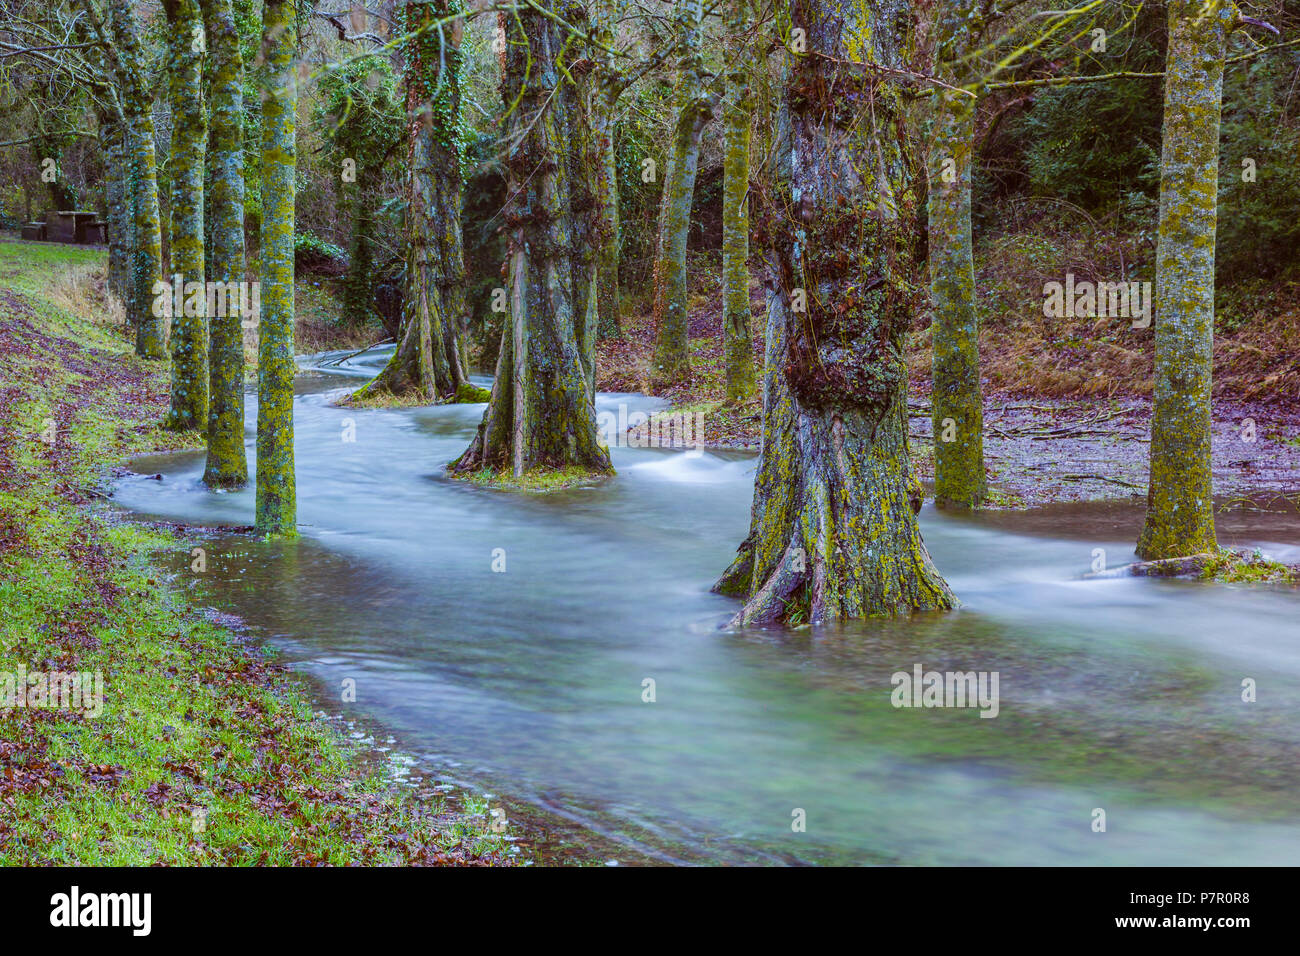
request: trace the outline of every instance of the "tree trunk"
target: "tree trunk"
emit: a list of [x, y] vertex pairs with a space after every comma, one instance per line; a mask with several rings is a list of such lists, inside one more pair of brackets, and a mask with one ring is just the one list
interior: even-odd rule
[[579, 48], [561, 27], [538, 11], [519, 9], [518, 19], [500, 17], [508, 38], [504, 59], [502, 90], [509, 112], [507, 171], [508, 289], [509, 308], [490, 401], [473, 443], [450, 468], [459, 474], [485, 468], [519, 477], [532, 469], [574, 466], [599, 474], [612, 473], [607, 452], [598, 441], [594, 407], [594, 346], [596, 326], [595, 259], [591, 239], [599, 227], [600, 205], [594, 193], [595, 152], [588, 118], [583, 115], [584, 91], [564, 79], [578, 69]]
[[[243, 69], [240, 41], [233, 16], [231, 0], [201, 0], [212, 65], [210, 152], [211, 179], [206, 194], [211, 213], [208, 279], [213, 282], [238, 283], [245, 282], [244, 217]], [[212, 488], [237, 488], [247, 483], [247, 466], [244, 439], [244, 383], [243, 318], [237, 309], [209, 316], [210, 353], [207, 449], [204, 482]]]
[[1155, 303], [1155, 379], [1147, 514], [1136, 552], [1146, 561], [1216, 550], [1217, 546], [1213, 513], [1211, 457], [1211, 385], [1219, 136], [1222, 85], [1226, 40], [1237, 11], [1232, 3], [1220, 3], [1206, 9], [1199, 0], [1169, 0], [1167, 57]]
[[762, 442], [749, 535], [715, 589], [746, 599], [733, 624], [820, 622], [952, 607], [956, 599], [931, 562], [916, 521], [921, 492], [909, 464], [906, 397], [907, 377], [903, 341], [912, 306], [909, 290], [916, 283], [916, 213], [904, 147], [901, 97], [894, 81], [835, 61], [854, 61], [899, 70], [910, 41], [911, 13], [904, 0], [795, 0], [792, 23], [807, 30], [808, 55], [794, 58], [776, 124], [775, 196], [756, 209], [757, 227], [767, 246], [775, 288], [769, 297]]
[[374, 287], [373, 278], [374, 267], [375, 208], [380, 186], [374, 173], [367, 167], [360, 177], [354, 203], [352, 245], [348, 271], [343, 284], [341, 321], [354, 325], [363, 325], [373, 312]]
[[[36, 167], [43, 171], [45, 160], [54, 159], [54, 177], [46, 182], [54, 210], [74, 210], [78, 208], [78, 200], [76, 191], [66, 179], [61, 161], [66, 141], [60, 137], [40, 136], [34, 140], [31, 151]], [[42, 96], [34, 105], [38, 109], [46, 105]]]
[[971, 229], [971, 185], [975, 98], [943, 89], [932, 95], [933, 109], [929, 164], [929, 266], [932, 309], [932, 414], [935, 463], [935, 498], [938, 505], [977, 507], [987, 495], [982, 432], [982, 405]]
[[450, 0], [416, 1], [404, 6], [405, 29], [413, 38], [405, 44], [408, 122], [407, 251], [401, 338], [392, 358], [378, 376], [354, 394], [360, 400], [385, 394], [434, 401], [454, 401], [469, 383], [463, 363], [464, 281], [463, 246], [460, 223], [462, 176], [458, 121], [461, 107], [460, 40], [464, 24], [459, 19], [439, 30], [435, 21], [459, 10]]
[[723, 325], [727, 400], [735, 402], [749, 398], [755, 384], [749, 288], [749, 226], [748, 203], [751, 127], [753, 103], [750, 75], [752, 59], [749, 41], [745, 35], [750, 27], [748, 0], [731, 0], [728, 18], [728, 31], [737, 45], [728, 51], [731, 65], [726, 77], [726, 91], [723, 108], [724, 126], [723, 251], [722, 271], [724, 306]]
[[163, 317], [155, 314], [155, 285], [161, 281], [162, 246], [151, 94], [146, 85], [147, 69], [137, 33], [136, 20], [130, 0], [109, 0], [108, 14], [112, 32], [112, 61], [126, 116], [126, 143], [131, 166], [133, 187], [131, 199], [134, 239], [132, 258], [130, 309], [127, 319], [136, 326], [136, 354], [149, 358], [165, 358], [165, 330]]
[[[171, 31], [169, 64], [173, 121], [171, 143], [172, 188], [170, 205], [171, 227], [171, 273], [185, 283], [204, 283], [204, 180], [207, 125], [201, 87], [201, 71], [204, 37], [197, 0], [164, 0], [164, 8]], [[183, 294], [181, 310], [173, 316], [171, 339], [171, 403], [165, 426], [175, 429], [205, 429], [207, 422], [209, 377], [208, 362], [208, 324], [205, 293], [194, 301]]]
[[675, 29], [681, 51], [678, 70], [675, 101], [677, 113], [661, 200], [660, 228], [654, 274], [655, 282], [654, 311], [656, 342], [651, 377], [657, 387], [685, 382], [690, 378], [686, 254], [702, 130], [713, 114], [713, 102], [705, 88], [702, 49], [702, 0], [678, 0], [674, 15]]
[[[601, 65], [600, 79], [593, 94], [592, 120], [594, 145], [601, 155], [595, 192], [601, 204], [601, 229], [599, 237], [597, 298], [598, 302], [597, 339], [619, 338], [622, 333], [619, 273], [620, 263], [620, 224], [615, 133], [615, 110], [626, 84], [609, 52], [601, 50], [599, 54]], [[612, 25], [623, 12], [624, 4], [618, 0], [597, 0], [592, 6], [596, 19], [594, 34], [597, 40], [612, 48], [614, 41]]]
[[262, 149], [261, 314], [259, 323], [256, 500], [256, 529], [263, 534], [293, 534], [296, 528], [296, 493], [293, 433], [294, 335], [294, 230], [295, 212], [297, 73], [294, 61], [297, 41], [295, 4], [290, 0], [265, 0], [263, 11]]
[[129, 267], [128, 261], [131, 238], [127, 201], [129, 185], [125, 168], [126, 162], [122, 122], [107, 109], [99, 111], [100, 144], [105, 156], [105, 195], [109, 253], [108, 276], [107, 283], [109, 292], [125, 305], [128, 299]]

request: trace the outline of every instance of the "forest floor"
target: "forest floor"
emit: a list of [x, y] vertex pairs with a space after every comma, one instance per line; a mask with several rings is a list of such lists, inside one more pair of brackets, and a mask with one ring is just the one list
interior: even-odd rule
[[[988, 507], [1018, 509], [1058, 502], [1145, 497], [1148, 471], [1152, 341], [1149, 329], [1138, 343], [1116, 344], [1122, 329], [1088, 335], [1096, 320], [1082, 318], [1045, 339], [1040, 321], [1022, 323], [1009, 335], [1004, 323], [986, 322], [981, 332], [981, 360], [987, 375], [984, 386], [986, 470], [991, 491]], [[1300, 506], [1300, 309], [1272, 318], [1266, 336], [1257, 323], [1216, 338], [1213, 455], [1215, 494], [1225, 504]], [[668, 399], [670, 411], [702, 412], [706, 447], [758, 450], [761, 427], [761, 396], [733, 405], [725, 401], [721, 292], [692, 296], [690, 318], [692, 381], [657, 393], [650, 387], [648, 371], [653, 353], [654, 323], [646, 310], [624, 316], [624, 336], [598, 345], [597, 386], [599, 390], [647, 392]], [[914, 466], [923, 481], [933, 479], [932, 433], [929, 406], [929, 332], [923, 323], [909, 338], [910, 411]], [[750, 286], [755, 362], [763, 362], [766, 314], [760, 284]]]
[[[69, 311], [54, 300], [52, 276], [62, 264], [95, 259], [92, 249], [0, 242], [0, 661], [0, 691], [13, 692], [26, 678], [32, 689], [23, 706], [0, 706], [0, 863], [110, 865], [185, 864], [502, 864], [512, 862], [507, 833], [494, 832], [486, 801], [466, 796], [455, 803], [418, 777], [399, 785], [392, 758], [360, 749], [315, 713], [303, 685], [263, 649], [188, 603], [152, 563], [162, 552], [191, 551], [183, 530], [128, 520], [103, 506], [103, 485], [130, 455], [194, 446], [199, 436], [159, 429], [169, 399], [166, 366], [136, 359], [110, 315]], [[93, 674], [79, 707], [41, 707], [38, 675]]]

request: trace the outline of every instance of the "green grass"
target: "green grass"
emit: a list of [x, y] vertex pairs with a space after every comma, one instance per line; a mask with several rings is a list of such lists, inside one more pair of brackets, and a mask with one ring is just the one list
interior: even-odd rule
[[162, 431], [157, 425], [166, 407], [167, 365], [137, 359], [115, 331], [63, 310], [41, 296], [52, 269], [102, 264], [102, 251], [0, 242], [0, 339], [7, 353], [0, 388], [0, 673], [50, 671], [102, 673], [104, 694], [101, 714], [16, 706], [0, 711], [0, 863], [108, 865], [498, 862], [505, 858], [506, 835], [492, 831], [487, 807], [473, 802], [454, 808], [426, 788], [402, 789], [385, 757], [358, 750], [320, 718], [298, 680], [238, 635], [203, 618], [170, 588], [151, 557], [194, 545], [176, 532], [132, 522], [93, 505], [106, 472], [128, 455], [194, 445], [201, 436]]
[[544, 493], [576, 487], [591, 485], [606, 479], [609, 475], [578, 466], [567, 466], [559, 470], [540, 469], [529, 471], [516, 479], [509, 471], [500, 471], [490, 468], [482, 468], [473, 472], [453, 476], [478, 486], [495, 490], [534, 493]]
[[1226, 583], [1274, 583], [1300, 585], [1300, 567], [1285, 564], [1267, 558], [1257, 549], [1252, 552], [1239, 551], [1223, 548], [1201, 570], [1200, 577], [1204, 580], [1211, 580]]

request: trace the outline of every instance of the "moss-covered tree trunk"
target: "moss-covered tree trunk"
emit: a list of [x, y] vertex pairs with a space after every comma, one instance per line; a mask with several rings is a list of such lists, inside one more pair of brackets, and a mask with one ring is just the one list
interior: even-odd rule
[[595, 181], [593, 135], [583, 107], [585, 90], [568, 82], [583, 51], [560, 26], [539, 11], [520, 9], [518, 17], [500, 18], [508, 40], [504, 58], [502, 92], [509, 111], [506, 224], [508, 231], [508, 314], [489, 404], [472, 445], [450, 468], [457, 473], [486, 468], [518, 477], [530, 471], [575, 466], [594, 473], [612, 472], [607, 452], [598, 441], [593, 400], [595, 321], [595, 257], [590, 240], [599, 228], [600, 206], [592, 190]]
[[408, 122], [406, 242], [407, 255], [400, 340], [392, 358], [378, 376], [354, 394], [361, 400], [386, 394], [435, 401], [456, 400], [469, 383], [463, 363], [464, 278], [463, 245], [460, 221], [462, 179], [459, 122], [461, 106], [461, 20], [437, 29], [436, 21], [461, 10], [458, 0], [417, 1], [404, 6], [406, 75]]
[[769, 298], [762, 440], [749, 535], [715, 589], [745, 599], [734, 624], [820, 622], [952, 607], [956, 600], [930, 560], [916, 521], [921, 491], [909, 464], [903, 336], [911, 318], [911, 292], [917, 280], [915, 191], [908, 175], [901, 97], [893, 81], [836, 61], [905, 69], [903, 54], [911, 40], [911, 12], [905, 0], [794, 0], [792, 24], [807, 30], [807, 55], [794, 59], [776, 122], [774, 197], [754, 210], [768, 253], [775, 286]]
[[971, 228], [971, 186], [975, 98], [941, 89], [932, 96], [932, 121], [929, 143], [929, 267], [932, 310], [932, 412], [935, 464], [935, 496], [937, 504], [973, 508], [983, 501], [987, 493], [983, 451], [982, 394], [980, 376]]
[[[108, 0], [108, 16], [111, 32], [111, 59], [126, 118], [126, 147], [132, 169], [132, 193], [130, 200], [133, 230], [130, 309], [127, 319], [136, 327], [136, 353], [144, 357], [161, 359], [166, 356], [166, 333], [163, 316], [155, 315], [155, 286], [162, 278], [162, 245], [151, 93], [147, 85], [148, 69], [140, 43], [134, 9], [129, 0]], [[82, 0], [88, 9], [90, 0]]]
[[656, 338], [651, 377], [657, 387], [686, 381], [690, 375], [686, 253], [702, 132], [713, 113], [713, 100], [706, 88], [702, 46], [702, 0], [677, 0], [674, 16], [675, 32], [680, 51], [675, 92], [676, 117], [664, 181], [654, 275], [654, 315]]
[[1167, 55], [1155, 300], [1155, 380], [1147, 512], [1136, 553], [1147, 561], [1213, 550], [1217, 545], [1213, 514], [1211, 455], [1211, 386], [1219, 136], [1225, 46], [1237, 9], [1230, 3], [1202, 3], [1198, 0], [1169, 0]]
[[296, 11], [293, 0], [265, 0], [263, 11], [262, 131], [261, 311], [259, 325], [256, 496], [256, 529], [263, 534], [292, 534], [296, 528], [296, 491], [293, 432], [294, 336], [294, 232], [295, 212], [297, 73], [295, 61], [297, 42]]
[[356, 325], [364, 324], [373, 311], [374, 287], [374, 247], [376, 227], [376, 207], [380, 186], [377, 175], [367, 167], [358, 179], [353, 207], [353, 224], [350, 261], [343, 285], [341, 317], [344, 322]]
[[[206, 192], [211, 215], [208, 279], [213, 282], [236, 283], [245, 282], [244, 210], [243, 61], [230, 0], [201, 0], [211, 63], [209, 153], [211, 176]], [[209, 315], [209, 396], [206, 463], [203, 481], [211, 488], [241, 487], [248, 481], [244, 434], [244, 362], [242, 317], [238, 310], [226, 309], [224, 314]]]
[[733, 41], [727, 51], [728, 67], [723, 105], [724, 135], [723, 245], [722, 275], [724, 303], [723, 325], [727, 399], [731, 401], [745, 400], [754, 389], [755, 377], [749, 293], [749, 229], [748, 200], [753, 94], [751, 84], [752, 54], [746, 33], [750, 25], [748, 0], [730, 0], [728, 15], [728, 32]]
[[[601, 68], [599, 83], [593, 84], [592, 123], [594, 146], [599, 151], [600, 161], [597, 171], [596, 194], [601, 205], [601, 228], [599, 236], [597, 295], [598, 320], [597, 335], [599, 339], [619, 338], [622, 333], [619, 273], [620, 263], [620, 222], [615, 135], [615, 116], [618, 102], [627, 84], [608, 48], [598, 52]], [[625, 8], [621, 0], [598, 0], [592, 6], [594, 20], [593, 33], [596, 39], [612, 50], [614, 41], [613, 24]]]
[[[184, 283], [205, 282], [204, 235], [204, 181], [207, 125], [201, 85], [205, 39], [197, 0], [164, 0], [163, 7], [170, 27], [169, 48], [170, 89], [172, 109], [170, 218], [171, 222], [171, 273]], [[170, 407], [165, 426], [176, 429], [206, 429], [209, 386], [207, 296], [183, 297], [182, 308], [173, 316], [170, 340], [171, 358]]]
[[122, 122], [108, 109], [99, 110], [99, 140], [104, 154], [106, 215], [109, 253], [107, 285], [109, 292], [125, 305], [128, 300], [130, 244], [131, 240], [130, 219], [127, 199], [130, 186], [126, 169], [126, 156]]

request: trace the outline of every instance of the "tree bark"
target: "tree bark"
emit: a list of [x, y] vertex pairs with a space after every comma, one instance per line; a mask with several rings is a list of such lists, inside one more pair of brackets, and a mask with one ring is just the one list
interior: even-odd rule
[[461, 107], [460, 44], [462, 20], [437, 28], [436, 21], [461, 9], [456, 0], [416, 0], [404, 6], [405, 30], [410, 36], [405, 45], [408, 123], [407, 252], [401, 339], [391, 359], [377, 377], [355, 393], [357, 400], [385, 394], [434, 401], [455, 401], [469, 382], [463, 362], [464, 282], [463, 244], [460, 222], [462, 175], [458, 122]]
[[746, 33], [750, 27], [748, 0], [731, 0], [728, 16], [728, 32], [735, 39], [728, 53], [730, 67], [726, 76], [726, 92], [723, 106], [724, 132], [723, 253], [722, 273], [724, 305], [723, 326], [727, 400], [734, 402], [747, 399], [755, 387], [755, 378], [749, 288], [749, 226], [748, 201], [753, 94], [751, 87], [752, 51]]
[[690, 376], [686, 254], [702, 131], [713, 114], [713, 101], [706, 90], [702, 49], [702, 0], [678, 0], [673, 18], [680, 51], [675, 100], [677, 114], [664, 181], [655, 269], [654, 319], [656, 327], [656, 342], [651, 377], [657, 387], [686, 382]]
[[259, 324], [256, 498], [256, 529], [263, 534], [293, 534], [296, 529], [296, 491], [293, 432], [294, 334], [294, 232], [295, 212], [297, 73], [294, 61], [297, 42], [295, 3], [290, 0], [265, 0], [263, 11], [262, 143], [261, 312]]
[[[185, 283], [205, 281], [204, 242], [204, 180], [207, 124], [201, 86], [201, 70], [205, 39], [197, 0], [164, 0], [163, 6], [171, 31], [169, 42], [169, 63], [172, 116], [171, 156], [172, 180], [170, 207], [171, 227], [171, 273]], [[174, 429], [206, 429], [209, 380], [207, 301], [206, 292], [195, 301], [182, 294], [182, 308], [172, 317], [170, 407], [165, 425]]]
[[107, 283], [109, 292], [126, 306], [128, 300], [129, 270], [129, 256], [131, 239], [130, 220], [127, 204], [129, 185], [126, 170], [126, 158], [122, 122], [106, 109], [98, 112], [100, 140], [105, 159], [105, 198], [107, 210], [109, 258]]
[[[733, 624], [821, 622], [953, 607], [956, 599], [931, 562], [916, 521], [921, 492], [909, 463], [906, 398], [907, 379], [903, 340], [913, 306], [909, 292], [918, 277], [916, 220], [900, 94], [893, 80], [869, 67], [901, 68], [912, 30], [910, 5], [902, 0], [794, 0], [792, 24], [806, 29], [808, 55], [794, 57], [777, 119], [774, 194], [755, 210], [775, 285], [769, 298], [762, 440], [749, 535], [714, 590], [746, 599]], [[867, 64], [861, 71], [842, 61]]]
[[562, 27], [536, 10], [520, 9], [517, 17], [500, 17], [507, 36], [501, 91], [509, 112], [507, 171], [508, 197], [504, 216], [508, 232], [508, 313], [490, 401], [473, 443], [449, 469], [458, 474], [486, 468], [518, 477], [531, 470], [575, 466], [599, 474], [612, 473], [607, 451], [598, 441], [594, 405], [594, 348], [596, 328], [596, 263], [591, 239], [599, 227], [600, 205], [594, 191], [596, 160], [579, 63], [580, 48]]
[[1138, 556], [1148, 561], [1216, 550], [1211, 463], [1211, 387], [1219, 137], [1223, 71], [1227, 36], [1237, 15], [1234, 4], [1217, 2], [1207, 7], [1198, 0], [1169, 0], [1167, 56], [1155, 300], [1155, 379], [1147, 513], [1137, 547]]
[[[602, 340], [620, 337], [622, 333], [619, 271], [621, 254], [619, 200], [615, 143], [615, 113], [626, 83], [611, 54], [601, 49], [598, 55], [601, 63], [599, 83], [593, 84], [591, 115], [594, 146], [601, 156], [597, 171], [596, 194], [601, 204], [601, 229], [599, 236], [597, 299], [598, 315], [597, 337]], [[612, 47], [614, 40], [612, 25], [624, 10], [624, 4], [618, 0], [597, 0], [592, 5], [594, 19], [593, 36], [608, 47]]]
[[376, 226], [375, 215], [377, 198], [379, 194], [379, 177], [367, 166], [359, 177], [353, 211], [353, 225], [351, 251], [348, 269], [343, 285], [341, 316], [343, 322], [354, 325], [363, 325], [373, 312], [374, 286], [374, 246]]
[[974, 98], [942, 89], [932, 96], [933, 109], [929, 156], [929, 268], [932, 309], [932, 384], [931, 399], [935, 465], [935, 499], [938, 506], [977, 507], [987, 495], [983, 450], [982, 394], [980, 376], [971, 228], [971, 186], [974, 131]]
[[[136, 327], [136, 353], [144, 357], [162, 359], [165, 355], [166, 335], [163, 316], [154, 315], [155, 285], [161, 281], [162, 246], [151, 94], [146, 85], [147, 70], [137, 32], [136, 18], [130, 0], [109, 0], [108, 11], [112, 37], [105, 37], [124, 109], [126, 146], [132, 169], [131, 211], [134, 237], [131, 272], [131, 291], [128, 318]], [[82, 0], [84, 6], [94, 14], [88, 0]]]
[[[211, 213], [208, 279], [214, 282], [239, 283], [246, 281], [244, 221], [243, 63], [231, 0], [201, 0], [212, 65], [211, 85], [210, 178], [206, 196]], [[226, 309], [225, 313], [209, 316], [209, 398], [206, 459], [204, 482], [212, 488], [237, 488], [246, 484], [248, 475], [244, 437], [244, 362], [242, 317], [238, 310]]]

